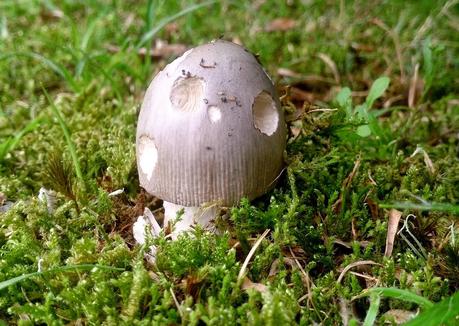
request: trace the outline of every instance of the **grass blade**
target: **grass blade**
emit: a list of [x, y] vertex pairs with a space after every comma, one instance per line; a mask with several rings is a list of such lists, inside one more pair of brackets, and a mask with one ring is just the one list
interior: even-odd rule
[[153, 0], [148, 0], [147, 5], [147, 7], [145, 19], [146, 31], [148, 31], [152, 29], [154, 14], [154, 9]]
[[385, 297], [392, 298], [417, 304], [424, 309], [430, 308], [434, 305], [431, 301], [425, 298], [410, 291], [396, 288], [372, 288], [363, 293], [362, 296], [366, 296], [376, 294], [381, 297]]
[[14, 149], [22, 138], [24, 136], [28, 133], [34, 130], [41, 124], [42, 120], [41, 118], [35, 118], [35, 119], [31, 121], [18, 133], [15, 136], [9, 137], [3, 142], [0, 145], [0, 161], [3, 161], [7, 154]]
[[404, 325], [408, 326], [435, 325], [457, 325], [457, 316], [459, 316], [459, 291], [450, 297], [445, 299], [426, 310], [419, 315]]
[[446, 212], [451, 213], [459, 217], [459, 205], [445, 203], [429, 202], [424, 203], [402, 202], [394, 202], [392, 203], [380, 203], [378, 207], [384, 208], [407, 209], [426, 211], [433, 211]]
[[153, 38], [158, 32], [168, 24], [173, 21], [187, 14], [207, 6], [214, 5], [217, 1], [213, 0], [211, 1], [207, 1], [199, 4], [195, 4], [188, 7], [173, 15], [166, 17], [158, 22], [157, 26], [153, 28], [144, 34], [137, 46], [138, 49], [143, 46], [147, 42]]
[[75, 171], [77, 177], [83, 186], [84, 184], [84, 180], [78, 158], [76, 153], [76, 149], [74, 144], [71, 138], [70, 132], [64, 120], [56, 106], [54, 102], [50, 97], [46, 90], [42, 87], [44, 94], [51, 106], [53, 113], [57, 119], [62, 130], [71, 156]]
[[56, 63], [53, 61], [45, 57], [40, 54], [32, 52], [14, 52], [16, 53], [11, 53], [0, 56], [0, 60], [7, 59], [11, 57], [15, 57], [19, 56], [32, 58], [38, 61], [49, 68], [64, 79], [69, 85], [73, 91], [77, 91], [78, 87], [74, 79], [67, 69], [61, 65]]
[[363, 326], [370, 326], [374, 325], [379, 309], [381, 297], [375, 292], [371, 294], [370, 299], [370, 306], [367, 313], [366, 317], [364, 321]]
[[25, 274], [19, 276], [0, 282], [0, 291], [12, 285], [17, 283], [35, 276], [41, 276], [47, 274], [62, 272], [69, 271], [86, 270], [90, 270], [95, 268], [118, 271], [124, 271], [124, 268], [119, 268], [110, 266], [93, 264], [83, 264], [79, 265], [71, 265], [59, 267], [44, 271]]

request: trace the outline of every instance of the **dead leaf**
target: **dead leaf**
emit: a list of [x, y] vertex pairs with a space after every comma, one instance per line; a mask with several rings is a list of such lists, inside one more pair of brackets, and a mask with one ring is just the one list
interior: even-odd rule
[[341, 319], [342, 324], [344, 325], [348, 325], [349, 323], [349, 319], [351, 315], [349, 307], [350, 307], [349, 303], [345, 298], [341, 297], [339, 297], [339, 312]]
[[408, 97], [408, 106], [411, 108], [413, 108], [415, 103], [415, 99], [418, 81], [418, 75], [419, 67], [419, 63], [416, 63], [414, 72], [413, 76], [411, 80]]
[[[301, 122], [302, 119], [304, 114], [304, 104], [303, 107], [294, 107], [295, 110], [289, 114], [285, 116], [285, 118], [286, 122], [291, 123], [292, 121], [292, 124], [296, 122]], [[302, 127], [301, 125], [297, 126], [297, 127], [301, 128]]]
[[397, 280], [400, 281], [403, 279], [407, 286], [411, 286], [415, 280], [413, 274], [408, 272], [405, 270], [398, 267], [397, 268], [396, 266], [394, 275]]
[[180, 28], [179, 24], [176, 22], [172, 22], [168, 24], [164, 27], [164, 29], [168, 35], [174, 34], [178, 32]]
[[388, 311], [382, 316], [388, 317], [392, 317], [394, 322], [398, 325], [406, 323], [408, 321], [413, 318], [416, 314], [416, 312], [399, 309], [392, 309]]
[[389, 257], [391, 256], [393, 249], [395, 237], [396, 233], [397, 235], [399, 221], [403, 213], [395, 209], [391, 209], [389, 212], [389, 217], [387, 233], [386, 238], [386, 244], [384, 256]]
[[388, 108], [392, 106], [396, 103], [400, 103], [400, 104], [404, 103], [401, 101], [405, 100], [405, 95], [403, 94], [400, 94], [393, 96], [389, 98], [383, 103], [383, 107], [386, 108]]
[[379, 207], [377, 203], [373, 200], [371, 198], [367, 198], [365, 201], [370, 212], [372, 218], [375, 220], [379, 218]]
[[346, 188], [348, 188], [352, 182], [353, 179], [357, 173], [358, 170], [360, 166], [361, 161], [360, 157], [357, 157], [356, 161], [354, 162], [354, 166], [352, 171], [351, 172], [346, 178], [343, 183], [343, 187]]
[[333, 202], [332, 208], [333, 212], [338, 213], [341, 211], [342, 205], [342, 200], [341, 195], [335, 202], [334, 204]]
[[200, 276], [193, 274], [189, 274], [181, 280], [181, 284], [180, 286], [183, 290], [185, 294], [189, 295], [196, 299], [199, 297], [199, 294], [203, 284], [203, 278]]
[[300, 135], [302, 128], [298, 127], [293, 125], [293, 126], [290, 127], [290, 131], [292, 135], [292, 139], [294, 140], [295, 139]]
[[429, 171], [432, 175], [435, 173], [435, 168], [432, 161], [431, 160], [429, 156], [425, 150], [423, 154], [424, 156], [424, 161]]
[[167, 42], [159, 39], [155, 42], [155, 46], [153, 50], [153, 56], [164, 57], [171, 56], [175, 56], [182, 55], [187, 50], [187, 46], [183, 44], [178, 43], [170, 44]]
[[376, 182], [372, 177], [370, 169], [368, 172], [368, 176], [371, 184], [375, 186], [377, 186], [377, 183]]
[[351, 220], [351, 231], [353, 240], [355, 241], [358, 237], [356, 225], [356, 219], [354, 215]]
[[364, 241], [366, 240], [361, 241], [357, 241], [349, 242], [343, 241], [339, 239], [334, 239], [333, 242], [334, 243], [342, 246], [348, 249], [352, 249], [352, 245], [355, 243], [357, 243], [360, 247], [365, 248], [372, 243], [369, 241]]
[[349, 273], [358, 277], [364, 279], [365, 283], [367, 288], [369, 288], [377, 286], [380, 282], [380, 281], [378, 278], [367, 275], [367, 274], [350, 271]]
[[40, 14], [41, 18], [45, 21], [54, 20], [58, 20], [63, 18], [64, 16], [64, 12], [57, 8], [50, 9], [44, 8], [41, 9]]
[[307, 87], [312, 88], [324, 88], [324, 87], [328, 88], [335, 83], [334, 79], [318, 75], [304, 75], [302, 74], [287, 68], [277, 68], [277, 74], [281, 77], [293, 78], [299, 80], [294, 84], [300, 85], [302, 84]]
[[353, 49], [358, 52], [365, 52], [370, 53], [368, 52], [373, 52], [375, 51], [375, 47], [373, 45], [367, 44], [362, 44], [354, 42], [351, 45], [352, 49]]
[[424, 162], [429, 171], [432, 175], [435, 173], [435, 168], [428, 154], [422, 147], [418, 145], [415, 151], [410, 157], [411, 159], [419, 153], [421, 153], [423, 154]]
[[282, 77], [297, 78], [302, 78], [303, 75], [292, 70], [287, 68], [282, 68], [282, 67], [277, 69], [277, 74]]
[[256, 0], [252, 2], [253, 10], [257, 11], [258, 10], [259, 10], [261, 6], [265, 4], [266, 0]]
[[161, 280], [160, 276], [156, 273], [150, 270], [149, 272], [148, 270], [148, 275], [150, 276], [151, 280], [152, 280], [157, 283], [159, 283]]
[[290, 94], [291, 100], [295, 101], [299, 101], [303, 102], [305, 101], [313, 103], [315, 99], [315, 97], [314, 93], [305, 91], [300, 89], [296, 87], [291, 87], [290, 92]]
[[136, 21], [136, 16], [132, 13], [128, 13], [125, 17], [123, 24], [124, 31], [130, 28]]
[[268, 278], [272, 278], [273, 277], [278, 273], [280, 261], [279, 259], [275, 259], [271, 265], [270, 270], [268, 276]]
[[[165, 58], [173, 56], [179, 56], [183, 54], [189, 48], [183, 44], [169, 44], [162, 41], [157, 41], [155, 47], [151, 49], [149, 55], [153, 58]], [[112, 53], [117, 53], [121, 51], [121, 48], [115, 45], [109, 45], [105, 48]], [[148, 54], [147, 48], [143, 47], [136, 52], [140, 57], [144, 57]], [[125, 51], [132, 51], [132, 49], [128, 49]]]
[[233, 37], [231, 41], [236, 44], [243, 46], [243, 42], [242, 41], [239, 37], [235, 36], [237, 37]]
[[318, 53], [317, 56], [319, 58], [327, 65], [332, 72], [336, 83], [339, 84], [340, 84], [340, 75], [336, 64], [331, 58], [331, 57], [324, 53]]
[[268, 287], [266, 285], [259, 283], [255, 283], [251, 281], [248, 277], [245, 277], [243, 281], [242, 288], [244, 290], [254, 289], [259, 292], [262, 293], [264, 293], [268, 291]]
[[298, 23], [294, 20], [290, 18], [282, 17], [284, 18], [277, 18], [271, 21], [265, 26], [265, 32], [283, 31], [287, 31], [296, 27]]

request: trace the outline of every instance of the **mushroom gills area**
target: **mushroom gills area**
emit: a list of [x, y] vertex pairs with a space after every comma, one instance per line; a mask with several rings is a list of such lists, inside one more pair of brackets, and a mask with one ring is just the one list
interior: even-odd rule
[[192, 112], [198, 109], [202, 101], [204, 93], [205, 83], [202, 78], [196, 77], [179, 77], [174, 83], [171, 90], [170, 95], [170, 102], [172, 103], [172, 107], [176, 110], [184, 112]]
[[255, 97], [254, 102], [252, 107], [253, 119], [255, 128], [267, 136], [271, 136], [277, 130], [279, 119], [278, 113], [275, 102], [270, 93], [263, 91]]
[[[164, 215], [164, 221], [163, 228], [167, 227], [170, 223], [174, 223], [171, 236], [174, 241], [180, 233], [192, 230], [194, 226], [199, 225], [206, 229], [212, 229], [212, 222], [216, 216], [220, 208], [216, 205], [201, 207], [191, 207], [179, 205], [165, 201], [164, 200], [163, 205], [165, 210]], [[182, 209], [184, 213], [181, 213]]]

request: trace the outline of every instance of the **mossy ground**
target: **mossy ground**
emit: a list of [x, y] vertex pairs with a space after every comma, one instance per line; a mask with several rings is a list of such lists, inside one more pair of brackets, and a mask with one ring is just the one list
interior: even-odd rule
[[[372, 286], [404, 288], [436, 302], [452, 294], [459, 288], [458, 200], [459, 196], [459, 6], [456, 1], [223, 1], [194, 4], [190, 1], [4, 1], [0, 2], [0, 192], [2, 204], [14, 203], [6, 212], [0, 213], [0, 282], [40, 270], [45, 272], [0, 290], [0, 324], [237, 324], [340, 324], [348, 320], [363, 320], [369, 309], [368, 297], [354, 298]], [[137, 112], [149, 79], [175, 56], [140, 48], [151, 44], [158, 51], [157, 40], [191, 47], [218, 37], [239, 41], [256, 54], [279, 86], [288, 118], [290, 132], [286, 156], [287, 168], [272, 192], [250, 203], [245, 200], [227, 212], [228, 219], [220, 221], [222, 235], [214, 235], [198, 230], [173, 242], [160, 238], [155, 241], [158, 252], [155, 266], [144, 261], [145, 248], [134, 244], [130, 227], [145, 206], [160, 208], [160, 203], [140, 190], [135, 166], [134, 143]], [[407, 219], [408, 230], [396, 237], [392, 255], [384, 258], [388, 223], [391, 208], [402, 213], [399, 230]], [[384, 297], [379, 306], [378, 324], [391, 319], [386, 312], [416, 311], [418, 305]], [[390, 84], [381, 97], [371, 99], [367, 90], [381, 75], [389, 78]], [[246, 278], [237, 279], [242, 265], [258, 236], [269, 229], [248, 266]], [[41, 186], [58, 192], [53, 213], [37, 196]], [[59, 116], [70, 131], [71, 141], [65, 139]], [[115, 197], [107, 196], [111, 191], [124, 188], [124, 193]], [[347, 265], [368, 261], [341, 274]], [[185, 8], [193, 9], [178, 15]]]

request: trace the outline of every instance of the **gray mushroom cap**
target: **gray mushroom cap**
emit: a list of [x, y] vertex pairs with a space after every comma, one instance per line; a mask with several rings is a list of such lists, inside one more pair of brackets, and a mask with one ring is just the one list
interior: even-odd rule
[[220, 40], [193, 48], [171, 63], [154, 78], [147, 90], [138, 120], [136, 140], [136, 152], [140, 183], [148, 192], [166, 201], [185, 206], [196, 206], [212, 202], [227, 206], [235, 205], [242, 197], [255, 198], [265, 193], [275, 182], [283, 166], [283, 154], [286, 144], [286, 127], [278, 96], [271, 80], [252, 54], [242, 47], [230, 42]]

